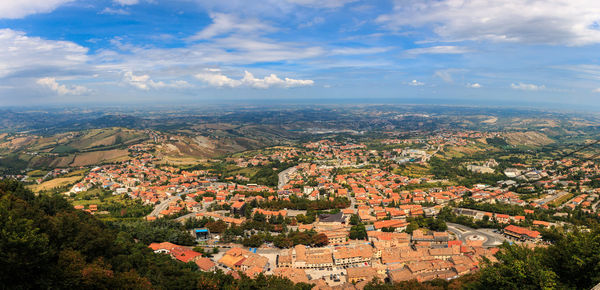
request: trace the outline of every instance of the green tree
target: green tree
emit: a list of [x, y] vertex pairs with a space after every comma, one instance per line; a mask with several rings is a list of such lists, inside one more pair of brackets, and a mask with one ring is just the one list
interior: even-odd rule
[[351, 225], [358, 225], [360, 221], [359, 216], [355, 214], [353, 214], [352, 216], [351, 214], [350, 220], [351, 221], [349, 221]]
[[556, 273], [546, 266], [543, 260], [543, 249], [537, 249], [533, 250], [524, 246], [503, 244], [501, 251], [497, 253], [498, 263], [494, 263], [492, 267], [490, 264], [481, 271], [480, 281], [477, 282], [479, 288], [484, 289], [555, 289], [558, 285], [558, 277]]
[[352, 226], [350, 230], [349, 237], [350, 239], [359, 240], [365, 240], [367, 237], [367, 233], [364, 224], [357, 224], [359, 225]]

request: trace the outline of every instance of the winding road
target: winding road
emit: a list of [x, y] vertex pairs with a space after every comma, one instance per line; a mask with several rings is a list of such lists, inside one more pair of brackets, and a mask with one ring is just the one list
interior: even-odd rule
[[162, 201], [160, 204], [156, 205], [154, 209], [148, 216], [153, 216], [157, 217], [160, 212], [168, 208], [169, 203], [174, 200], [180, 198], [179, 196], [174, 196]]
[[280, 190], [286, 185], [290, 178], [289, 179], [289, 174], [293, 173], [297, 170], [296, 167], [291, 167], [281, 171], [278, 175], [278, 190]]

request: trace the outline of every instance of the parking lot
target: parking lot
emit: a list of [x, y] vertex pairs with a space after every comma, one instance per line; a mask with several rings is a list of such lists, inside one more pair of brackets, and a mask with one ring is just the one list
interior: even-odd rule
[[319, 279], [323, 278], [328, 285], [333, 286], [340, 285], [346, 282], [346, 270], [340, 267], [334, 267], [330, 270], [326, 269], [321, 270], [319, 269], [311, 269], [305, 270], [306, 274], [310, 276], [310, 279]]

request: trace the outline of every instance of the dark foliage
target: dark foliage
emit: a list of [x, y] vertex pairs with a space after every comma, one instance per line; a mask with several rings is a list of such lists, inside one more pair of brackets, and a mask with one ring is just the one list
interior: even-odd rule
[[139, 235], [142, 230], [160, 231], [169, 226], [173, 226], [170, 221], [159, 221], [155, 224], [140, 224], [135, 227], [128, 227], [126, 231], [119, 231], [119, 227], [112, 227], [82, 211], [76, 211], [62, 196], [36, 196], [17, 181], [4, 180], [0, 182], [0, 223], [2, 227], [0, 234], [0, 284], [3, 289], [178, 289], [310, 289], [312, 285], [304, 284], [295, 284], [288, 280], [273, 276], [266, 277], [260, 274], [255, 280], [244, 276], [238, 280], [219, 271], [215, 273], [198, 272], [195, 263], [185, 264], [172, 259], [167, 255], [153, 253], [145, 243], [135, 241], [132, 235]]

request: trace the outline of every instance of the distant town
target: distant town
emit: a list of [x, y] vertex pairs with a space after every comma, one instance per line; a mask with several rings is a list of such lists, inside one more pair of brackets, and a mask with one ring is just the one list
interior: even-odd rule
[[[148, 245], [155, 253], [167, 255], [184, 263], [195, 263], [200, 271], [215, 271], [219, 269], [236, 277], [241, 273], [253, 278], [261, 273], [285, 277], [296, 283], [311, 283], [322, 289], [343, 285], [361, 288], [375, 278], [381, 281], [400, 282], [415, 279], [420, 282], [441, 279], [449, 280], [477, 271], [483, 264], [496, 261], [495, 255], [501, 243], [522, 244], [532, 248], [549, 246], [552, 231], [574, 225], [569, 219], [574, 209], [597, 216], [600, 189], [587, 186], [600, 171], [596, 164], [571, 157], [558, 160], [543, 160], [535, 164], [525, 164], [492, 158], [462, 164], [471, 175], [494, 176], [494, 182], [460, 185], [447, 178], [414, 173], [435, 161], [446, 148], [465, 148], [482, 145], [500, 139], [503, 134], [467, 131], [444, 133], [408, 138], [389, 137], [368, 144], [325, 139], [294, 146], [281, 146], [235, 155], [219, 160], [206, 160], [204, 164], [183, 168], [163, 162], [155, 155], [157, 142], [166, 139], [157, 132], [152, 133], [153, 139], [145, 143], [129, 146], [129, 160], [105, 165], [53, 170], [37, 180], [36, 184], [83, 169], [87, 174], [63, 194], [75, 199], [75, 208], [102, 217], [110, 214], [110, 204], [93, 202], [97, 197], [81, 197], [90, 192], [100, 192], [109, 198], [126, 198], [151, 211], [143, 217], [149, 222], [165, 219], [184, 224], [195, 245], [181, 245], [167, 241], [156, 241]], [[253, 183], [247, 170], [266, 171], [277, 180], [268, 185]], [[218, 171], [214, 165], [237, 168], [232, 172]], [[290, 167], [270, 169], [275, 164]], [[581, 173], [583, 178], [574, 179], [573, 175]], [[26, 181], [28, 176], [14, 176]]]

